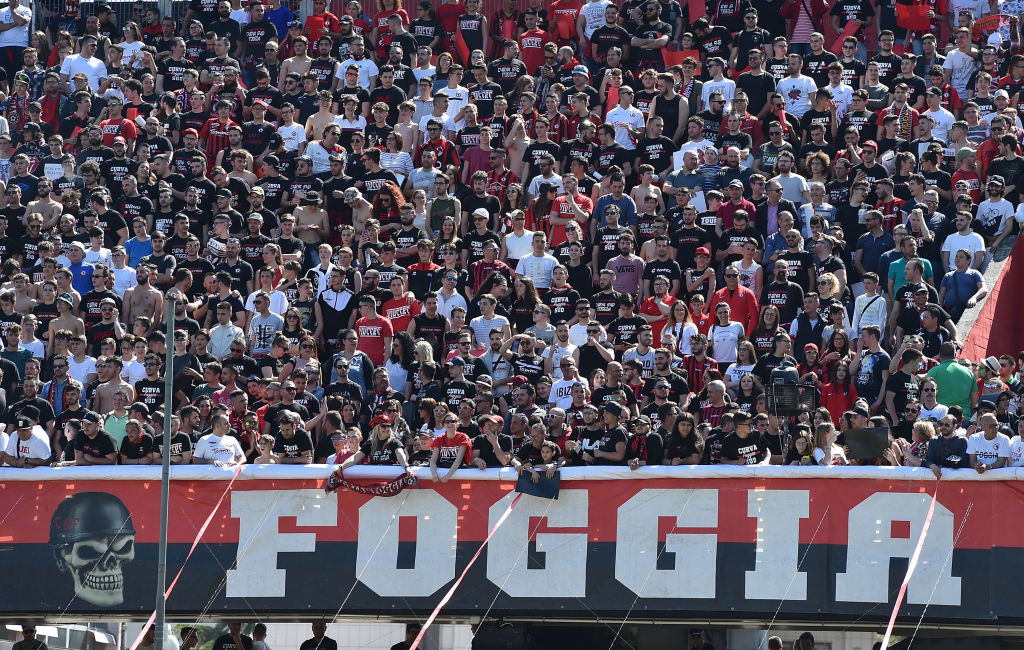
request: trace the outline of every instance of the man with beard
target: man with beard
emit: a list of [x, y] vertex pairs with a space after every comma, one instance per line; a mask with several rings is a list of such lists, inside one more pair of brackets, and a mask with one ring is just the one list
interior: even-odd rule
[[154, 285], [158, 290], [165, 291], [170, 287], [173, 282], [172, 276], [177, 262], [176, 257], [164, 251], [167, 238], [162, 231], [158, 230], [152, 233], [151, 239], [153, 247], [153, 253], [142, 258], [139, 262], [155, 268], [155, 277], [153, 281]]
[[150, 284], [152, 279], [156, 276], [156, 267], [143, 263], [136, 268], [136, 275], [137, 285], [125, 291], [123, 302], [125, 323], [134, 323], [137, 318], [144, 317], [149, 318], [151, 323], [157, 323], [162, 320], [163, 304], [163, 292]]
[[[759, 303], [760, 306], [774, 305], [779, 311], [780, 325], [785, 327], [795, 319], [803, 303], [804, 291], [800, 284], [793, 282], [789, 280], [789, 263], [783, 259], [778, 259], [774, 264], [774, 272], [769, 283], [764, 286]], [[794, 229], [788, 233], [797, 233]]]
[[123, 190], [122, 183], [125, 177], [135, 174], [138, 165], [136, 161], [127, 158], [127, 145], [125, 139], [119, 135], [113, 139], [112, 148], [114, 156], [101, 164], [101, 174], [111, 195], [111, 203], [116, 204], [120, 202]]
[[[537, 340], [533, 332], [532, 333], [518, 334], [504, 342], [498, 352], [512, 364], [511, 375], [516, 376], [521, 375], [526, 377], [534, 385], [544, 373], [544, 358], [535, 351]], [[512, 347], [517, 341], [519, 345], [517, 354], [512, 352]]]

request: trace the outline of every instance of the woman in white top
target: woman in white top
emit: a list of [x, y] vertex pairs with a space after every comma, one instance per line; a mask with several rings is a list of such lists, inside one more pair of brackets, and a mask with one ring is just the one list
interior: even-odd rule
[[839, 434], [831, 423], [818, 424], [815, 430], [815, 447], [812, 455], [815, 462], [822, 466], [837, 466], [849, 464], [842, 448], [835, 441]]
[[737, 360], [728, 367], [724, 374], [724, 379], [728, 388], [732, 394], [736, 394], [739, 386], [740, 379], [746, 374], [752, 371], [757, 360], [754, 345], [749, 341], [744, 340], [740, 342], [737, 348]]
[[124, 25], [122, 30], [124, 35], [124, 41], [120, 43], [122, 50], [122, 65], [137, 68], [141, 67], [141, 52], [143, 45], [141, 31], [138, 24], [132, 20]]
[[382, 151], [380, 164], [385, 169], [389, 170], [403, 178], [407, 178], [415, 168], [410, 154], [404, 151], [404, 140], [402, 136], [396, 132], [389, 133], [385, 140], [385, 150]]
[[716, 319], [709, 332], [709, 339], [712, 343], [713, 348], [713, 358], [719, 362], [720, 370], [725, 370], [731, 362], [737, 361], [739, 343], [745, 340], [745, 332], [742, 324], [731, 320], [731, 309], [727, 303], [719, 303], [715, 309]]
[[426, 231], [427, 227], [427, 219], [428, 215], [427, 204], [427, 192], [423, 189], [416, 189], [412, 194], [412, 203], [414, 207], [415, 217], [413, 222], [413, 226], [421, 230]]
[[667, 334], [674, 336], [676, 343], [676, 352], [677, 356], [687, 355], [692, 353], [690, 337], [699, 334], [699, 330], [693, 322], [686, 302], [678, 299], [671, 308], [667, 323], [662, 330], [662, 339]]
[[507, 260], [509, 264], [515, 264], [518, 260], [531, 254], [534, 231], [526, 230], [525, 225], [526, 217], [524, 211], [516, 209], [512, 211], [509, 216], [512, 223], [512, 230], [504, 236], [499, 259]]

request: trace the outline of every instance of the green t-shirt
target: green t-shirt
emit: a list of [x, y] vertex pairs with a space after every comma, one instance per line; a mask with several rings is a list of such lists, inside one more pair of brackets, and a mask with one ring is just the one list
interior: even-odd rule
[[[904, 270], [908, 261], [905, 257], [901, 256], [890, 264], [888, 271], [888, 278], [894, 281], [893, 295], [907, 282], [904, 274]], [[921, 261], [924, 267], [924, 271], [922, 279], [926, 281], [933, 276], [932, 266], [929, 260], [924, 258], [918, 257], [917, 259]]]
[[929, 371], [926, 376], [935, 379], [937, 386], [937, 401], [946, 406], [960, 405], [963, 410], [965, 419], [971, 416], [971, 394], [977, 391], [977, 381], [974, 375], [969, 369], [953, 360], [948, 360], [941, 363]]

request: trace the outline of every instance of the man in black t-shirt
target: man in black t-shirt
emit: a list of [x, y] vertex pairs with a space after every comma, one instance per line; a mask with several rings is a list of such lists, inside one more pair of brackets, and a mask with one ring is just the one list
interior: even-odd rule
[[[278, 420], [279, 432], [276, 437], [273, 449], [283, 464], [308, 464], [312, 462], [313, 445], [310, 436], [302, 427], [302, 416], [292, 412], [286, 412], [279, 415]], [[284, 394], [295, 394], [295, 385], [291, 382], [286, 382], [282, 387]]]
[[620, 420], [627, 414], [626, 408], [616, 402], [610, 402], [604, 405], [603, 421], [605, 426], [605, 430], [597, 447], [591, 452], [584, 452], [583, 456], [585, 461], [596, 465], [625, 465], [628, 434], [620, 424]]
[[490, 467], [502, 467], [508, 465], [512, 448], [512, 436], [501, 433], [503, 419], [497, 416], [484, 414], [478, 418], [481, 433], [473, 439], [472, 463], [481, 470]]
[[721, 456], [723, 464], [740, 465], [755, 465], [766, 464], [770, 461], [769, 446], [762, 433], [753, 428], [750, 414], [740, 410], [733, 415], [733, 420], [735, 431], [727, 435], [722, 443]]
[[74, 440], [76, 464], [80, 466], [87, 465], [111, 465], [116, 464], [118, 451], [113, 437], [107, 432], [100, 428], [100, 415], [92, 411], [88, 411], [82, 417], [82, 431]]

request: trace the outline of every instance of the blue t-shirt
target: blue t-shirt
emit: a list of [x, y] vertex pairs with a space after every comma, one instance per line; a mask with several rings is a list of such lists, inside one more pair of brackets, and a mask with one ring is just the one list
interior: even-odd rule
[[91, 279], [94, 269], [93, 265], [85, 262], [77, 264], [69, 264], [67, 268], [72, 273], [72, 286], [79, 294], [84, 295], [93, 289], [93, 285]]
[[983, 275], [977, 269], [968, 269], [964, 271], [949, 271], [942, 279], [940, 287], [945, 289], [945, 294], [943, 302], [945, 307], [952, 311], [958, 311], [964, 308], [966, 301], [977, 292], [978, 283], [983, 282]]
[[135, 268], [141, 260], [141, 258], [152, 254], [153, 250], [151, 238], [143, 242], [134, 237], [125, 242], [125, 249], [129, 259], [127, 265], [130, 268]]

